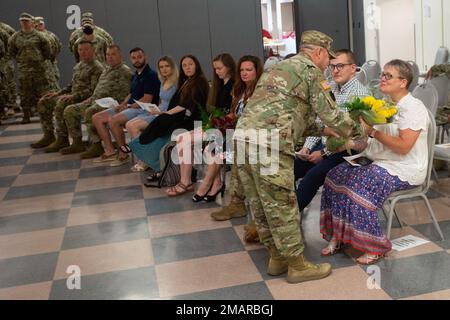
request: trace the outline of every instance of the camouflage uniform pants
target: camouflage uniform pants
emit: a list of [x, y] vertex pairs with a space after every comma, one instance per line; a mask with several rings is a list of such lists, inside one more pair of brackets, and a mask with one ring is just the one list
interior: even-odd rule
[[60, 137], [68, 137], [69, 133], [68, 132], [68, 128], [64, 118], [64, 114], [67, 107], [71, 105], [75, 105], [81, 101], [78, 101], [70, 100], [65, 102], [58, 100], [55, 106], [54, 111], [54, 115], [56, 123], [56, 132], [59, 138]]
[[41, 126], [44, 133], [49, 133], [53, 134], [54, 130], [53, 117], [57, 104], [64, 105], [69, 104], [59, 100], [60, 96], [58, 95], [50, 98], [44, 98], [40, 99], [37, 106], [37, 110], [39, 114], [40, 118]]
[[[89, 121], [91, 128], [92, 126], [92, 115], [97, 112], [91, 113], [96, 110], [102, 111], [100, 110], [104, 110], [96, 104], [91, 102], [89, 103], [82, 102], [70, 105], [65, 109], [64, 114], [64, 119], [70, 136], [74, 139], [81, 139], [82, 135], [81, 122], [83, 118], [87, 118], [86, 115], [87, 114], [86, 110], [90, 109], [89, 116]], [[87, 119], [86, 123], [89, 126]], [[89, 130], [90, 132], [92, 128]]]
[[[234, 152], [233, 157], [233, 164], [231, 167], [231, 171], [230, 184], [228, 188], [229, 191], [231, 196], [231, 203], [237, 202], [241, 202], [245, 199], [245, 195], [242, 183], [239, 177], [238, 172], [238, 168], [236, 158], [236, 152]], [[236, 150], [236, 143], [234, 143], [234, 150]]]
[[[275, 245], [282, 255], [287, 258], [296, 257], [302, 253], [304, 248], [299, 222], [298, 208], [294, 189], [280, 186], [261, 174], [261, 164], [249, 164], [248, 149], [248, 143], [246, 143], [246, 164], [238, 164], [238, 174], [243, 186], [244, 192], [255, 220], [259, 236], [261, 241], [266, 247]], [[285, 168], [289, 169], [289, 162], [291, 167], [292, 185], [294, 184], [293, 179], [293, 170], [294, 162], [292, 157], [280, 154], [280, 163], [284, 162]]]
[[6, 89], [6, 93], [7, 99], [6, 106], [11, 109], [13, 109], [17, 107], [16, 99], [17, 97], [17, 91], [15, 79], [14, 74], [14, 64], [12, 60], [8, 61], [5, 67], [5, 76], [7, 80]]
[[45, 76], [45, 71], [44, 74], [44, 78], [42, 73], [28, 72], [20, 72], [19, 82], [20, 84], [20, 90], [21, 106], [24, 112], [28, 112], [35, 106], [36, 106], [41, 96], [50, 91], [56, 89], [55, 84], [48, 80]]
[[85, 114], [85, 122], [90, 142], [92, 143], [96, 143], [101, 142], [100, 136], [99, 136], [97, 131], [92, 121], [92, 119], [93, 115], [102, 111], [106, 110], [107, 109], [101, 107], [96, 104], [94, 104], [86, 109]]

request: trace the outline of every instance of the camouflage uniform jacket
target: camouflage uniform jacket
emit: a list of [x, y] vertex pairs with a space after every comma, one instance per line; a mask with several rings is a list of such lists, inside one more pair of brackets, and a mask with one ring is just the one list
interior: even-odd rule
[[450, 77], [450, 63], [448, 63], [444, 64], [436, 65], [431, 68], [433, 75], [433, 76], [437, 76], [437, 75], [445, 73], [446, 74]]
[[16, 60], [19, 69], [24, 70], [24, 69], [37, 71], [45, 68], [44, 61], [51, 58], [51, 44], [43, 34], [35, 30], [34, 30], [29, 33], [19, 31], [12, 35], [8, 42], [8, 51], [11, 57]]
[[74, 100], [79, 101], [85, 100], [90, 97], [93, 93], [95, 89], [98, 82], [100, 76], [104, 69], [101, 63], [94, 59], [93, 61], [89, 62], [82, 62], [77, 63], [73, 69], [73, 74], [71, 83], [69, 85], [58, 92], [59, 95], [64, 94], [70, 94], [74, 95]]
[[[83, 34], [82, 28], [77, 28], [79, 29], [74, 30], [70, 36], [69, 41], [69, 48], [72, 53], [76, 54], [76, 51], [74, 46], [76, 42], [79, 38], [82, 38], [84, 33]], [[108, 46], [113, 44], [113, 38], [103, 29], [95, 25], [94, 30], [94, 37], [100, 37], [104, 39]]]
[[43, 31], [43, 33], [47, 38], [49, 41], [51, 45], [51, 61], [55, 61], [57, 57], [61, 51], [62, 47], [62, 44], [58, 37], [52, 32], [51, 32], [47, 30]]
[[104, 70], [99, 79], [98, 83], [92, 96], [93, 99], [98, 99], [106, 97], [111, 97], [120, 102], [129, 94], [131, 85], [132, 72], [128, 66], [122, 63], [122, 64], [113, 67], [109, 66]]
[[16, 30], [7, 24], [2, 22], [0, 22], [0, 30], [2, 30], [6, 31], [9, 36], [12, 36], [16, 31]]
[[[104, 64], [106, 64], [106, 55], [107, 45], [108, 47], [106, 40], [101, 37], [94, 37], [94, 41], [91, 41], [94, 47], [96, 59], [100, 62]], [[80, 42], [85, 38], [81, 37], [75, 42], [74, 47], [74, 53], [76, 61], [79, 61], [78, 46]]]
[[[277, 64], [264, 73], [258, 82], [255, 90], [238, 122], [236, 129], [279, 129], [279, 149], [281, 153], [293, 156], [295, 146], [301, 143], [306, 135], [321, 135], [323, 124], [331, 128], [343, 136], [352, 136], [355, 125], [347, 113], [340, 113], [329, 93], [332, 87], [326, 82], [320, 69], [313, 63], [308, 55], [303, 52], [293, 57]], [[246, 140], [246, 137], [236, 132], [234, 138], [238, 140]], [[317, 116], [322, 120], [322, 124], [315, 122]]]

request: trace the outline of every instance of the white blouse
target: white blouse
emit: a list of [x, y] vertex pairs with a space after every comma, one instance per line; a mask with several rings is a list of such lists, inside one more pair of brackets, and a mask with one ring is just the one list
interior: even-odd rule
[[430, 121], [426, 107], [419, 99], [414, 98], [410, 93], [402, 98], [397, 105], [398, 112], [394, 117], [393, 122], [385, 125], [374, 125], [375, 129], [391, 136], [399, 136], [399, 130], [410, 129], [416, 131], [421, 130], [419, 137], [413, 147], [405, 156], [394, 152], [390, 149], [379, 142], [378, 140], [369, 138], [368, 145], [363, 154], [374, 161], [373, 163], [387, 170], [391, 175], [396, 176], [401, 180], [407, 182], [412, 185], [421, 185], [426, 178], [428, 162], [427, 133], [428, 125]]

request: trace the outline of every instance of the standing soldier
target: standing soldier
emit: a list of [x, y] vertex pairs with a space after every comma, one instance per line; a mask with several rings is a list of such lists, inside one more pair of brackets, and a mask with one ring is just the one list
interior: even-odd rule
[[34, 29], [33, 20], [33, 16], [27, 13], [22, 13], [20, 17], [21, 31], [16, 32], [9, 40], [8, 45], [8, 51], [11, 57], [16, 60], [18, 71], [18, 77], [20, 85], [21, 106], [24, 114], [23, 119], [21, 123], [30, 123], [31, 111], [36, 105], [40, 97], [46, 92], [55, 89], [54, 81], [48, 78], [46, 71], [46, 60], [51, 58], [51, 49], [49, 41], [39, 32]]
[[[31, 147], [36, 148], [47, 147], [44, 152], [56, 152], [65, 147], [69, 146], [69, 142], [67, 128], [64, 119], [64, 109], [69, 105], [83, 101], [92, 95], [96, 86], [101, 73], [103, 72], [103, 66], [95, 59], [93, 46], [90, 42], [86, 41], [80, 43], [78, 49], [80, 57], [80, 62], [76, 64], [73, 70], [73, 75], [71, 83], [66, 87], [59, 91], [50, 91], [41, 98], [38, 104], [38, 110], [44, 135], [38, 142], [31, 144]], [[57, 127], [57, 138], [55, 141], [53, 121], [53, 114], [55, 116]]]
[[[325, 130], [322, 124], [317, 124], [315, 120], [318, 115], [323, 123], [342, 135], [351, 137], [355, 124], [346, 113], [339, 112], [329, 93], [331, 89], [324, 78], [323, 72], [328, 65], [330, 56], [334, 57], [331, 47], [333, 40], [323, 33], [316, 31], [306, 31], [302, 34], [300, 53], [289, 59], [282, 61], [269, 69], [261, 76], [253, 95], [249, 100], [244, 112], [238, 122], [234, 138], [237, 143], [238, 174], [243, 184], [244, 190], [256, 223], [261, 242], [269, 249], [270, 257], [267, 273], [271, 275], [280, 275], [288, 271], [287, 282], [294, 283], [324, 278], [331, 273], [331, 265], [327, 263], [315, 265], [307, 261], [303, 254], [304, 246], [300, 229], [293, 174], [294, 170], [294, 148], [302, 137], [310, 135], [333, 134], [329, 128]], [[268, 143], [262, 131], [269, 129], [268, 139], [279, 133], [278, 146], [274, 137]], [[248, 139], [252, 129], [259, 134], [258, 140]], [[278, 166], [276, 172], [269, 171], [275, 162]], [[264, 162], [264, 156], [272, 155], [272, 151], [276, 155]], [[240, 161], [245, 153], [245, 164]], [[249, 150], [257, 151], [249, 155]]]
[[[5, 106], [7, 102], [8, 98], [7, 89], [7, 79], [5, 75], [5, 69], [6, 65], [4, 62], [6, 54], [6, 49], [3, 41], [0, 41], [0, 125], [2, 120], [4, 119]], [[0, 30], [1, 34], [2, 30]]]
[[49, 69], [52, 75], [55, 79], [56, 85], [59, 89], [59, 84], [60, 74], [59, 69], [57, 63], [57, 57], [60, 53], [62, 48], [62, 44], [58, 37], [52, 32], [46, 29], [45, 21], [43, 17], [35, 17], [35, 28], [46, 36], [49, 41], [51, 45], [51, 59], [49, 60], [50, 64]]
[[103, 64], [106, 65], [106, 50], [108, 46], [107, 41], [103, 37], [99, 35], [95, 35], [93, 23], [92, 25], [90, 21], [84, 21], [82, 27], [83, 33], [81, 37], [78, 38], [74, 45], [75, 59], [79, 62], [79, 57], [77, 49], [80, 42], [83, 41], [89, 41], [93, 44], [95, 52], [96, 59]]
[[92, 26], [94, 37], [100, 37], [105, 40], [107, 47], [114, 43], [113, 39], [110, 34], [100, 27], [94, 24], [93, 14], [90, 12], [86, 12], [82, 14], [81, 23], [81, 27], [72, 32], [70, 36], [69, 43], [69, 47], [70, 51], [74, 54], [77, 60], [76, 53], [76, 49], [74, 45], [79, 38], [83, 36], [83, 26], [86, 22]]
[[[95, 102], [95, 100], [107, 97], [111, 97], [117, 101], [123, 101], [130, 91], [132, 72], [128, 66], [123, 63], [121, 51], [117, 45], [112, 45], [107, 48], [106, 59], [108, 65], [101, 75], [99, 79], [98, 83], [92, 96], [80, 103], [71, 105], [66, 108], [64, 112], [64, 119], [68, 128], [68, 131], [73, 141], [72, 146], [59, 150], [63, 154], [77, 153], [85, 151], [85, 147], [82, 143], [82, 139], [81, 120], [85, 113], [86, 109], [91, 108], [102, 110]], [[100, 142], [101, 151], [94, 142], [88, 153], [89, 154], [97, 150], [95, 156], [101, 155], [104, 152]]]
[[5, 55], [0, 62], [0, 64], [3, 68], [4, 75], [6, 82], [6, 86], [0, 94], [0, 95], [4, 94], [3, 98], [7, 100], [6, 101], [5, 105], [12, 114], [14, 114], [14, 111], [20, 111], [16, 101], [17, 97], [17, 91], [15, 78], [14, 71], [14, 63], [8, 53], [8, 41], [11, 36], [16, 32], [12, 27], [5, 23], [0, 22], [0, 39], [3, 43], [6, 51]]

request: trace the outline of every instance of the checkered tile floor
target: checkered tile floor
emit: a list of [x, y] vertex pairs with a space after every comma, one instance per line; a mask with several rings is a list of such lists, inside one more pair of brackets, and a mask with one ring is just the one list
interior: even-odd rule
[[[411, 298], [450, 299], [450, 215], [449, 204], [450, 184], [446, 171], [441, 172], [440, 182], [430, 193], [431, 202], [447, 240], [439, 241], [422, 202], [416, 201], [399, 203], [398, 214], [408, 227], [394, 229], [394, 237], [411, 234], [430, 239], [430, 243], [402, 252], [394, 252], [379, 264], [381, 289], [369, 289], [367, 268], [359, 267], [351, 257], [351, 252], [327, 258], [320, 257], [319, 251], [325, 244], [319, 234], [318, 215], [320, 196], [316, 198], [304, 218], [303, 227], [307, 247], [306, 255], [313, 262], [330, 262], [333, 266], [333, 274], [326, 279], [289, 286], [283, 277], [271, 277], [266, 274], [267, 252], [259, 245], [246, 245], [242, 240], [246, 218], [224, 222], [215, 222], [208, 216], [218, 205], [194, 204], [189, 195], [169, 200], [160, 189], [146, 189], [142, 184], [143, 175], [131, 172], [129, 166], [114, 168], [93, 164], [91, 160], [80, 160], [78, 155], [47, 154], [29, 147], [30, 142], [37, 140], [41, 135], [38, 122], [27, 125], [0, 126], [0, 299], [262, 299], [396, 299]], [[81, 272], [81, 290], [69, 290], [67, 286], [68, 266], [77, 265]]]

